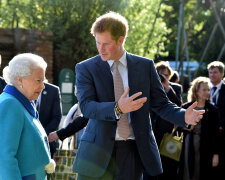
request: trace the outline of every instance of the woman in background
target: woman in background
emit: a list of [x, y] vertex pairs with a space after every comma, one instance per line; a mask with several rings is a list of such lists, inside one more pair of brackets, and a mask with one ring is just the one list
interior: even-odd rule
[[196, 108], [197, 110], [204, 109], [205, 113], [202, 119], [199, 123], [194, 126], [192, 126], [188, 129], [184, 130], [185, 132], [182, 155], [181, 156], [181, 162], [179, 170], [179, 179], [188, 180], [198, 180], [213, 179], [213, 173], [212, 175], [213, 167], [217, 166], [219, 162], [219, 158], [218, 154], [219, 148], [219, 140], [218, 135], [219, 131], [218, 126], [219, 128], [219, 121], [218, 112], [216, 108], [211, 104], [209, 100], [210, 96], [209, 79], [205, 77], [197, 77], [192, 83], [189, 91], [188, 92], [188, 103], [184, 104], [182, 107], [186, 109], [195, 101], [199, 102]]
[[47, 65], [45, 61], [39, 56], [29, 53], [24, 53], [16, 56], [10, 61], [8, 66], [3, 69], [3, 76], [8, 85], [6, 87], [0, 97], [0, 142], [1, 146], [0, 151], [0, 180], [18, 180], [22, 179], [31, 180], [46, 180], [46, 169], [49, 173], [54, 171], [54, 163], [51, 159], [50, 156], [48, 140], [47, 136], [41, 124], [38, 119], [38, 114], [32, 101], [37, 99], [44, 87], [43, 82], [45, 78], [45, 72]]

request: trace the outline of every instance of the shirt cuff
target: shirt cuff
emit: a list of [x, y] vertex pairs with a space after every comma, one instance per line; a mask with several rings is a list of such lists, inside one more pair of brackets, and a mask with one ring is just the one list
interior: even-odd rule
[[119, 120], [121, 116], [121, 114], [117, 114], [115, 109], [114, 110], [115, 115], [117, 121], [118, 120]]

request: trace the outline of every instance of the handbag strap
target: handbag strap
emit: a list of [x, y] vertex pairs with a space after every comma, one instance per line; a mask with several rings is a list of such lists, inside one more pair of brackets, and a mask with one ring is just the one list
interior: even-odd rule
[[[171, 134], [173, 137], [175, 133], [179, 126], [175, 125], [174, 126], [174, 127]], [[182, 137], [180, 138], [183, 139], [183, 131], [182, 131], [180, 136], [179, 136], [178, 132], [176, 136], [178, 137]]]
[[175, 124], [171, 134], [173, 135], [177, 129], [179, 127], [176, 125]]

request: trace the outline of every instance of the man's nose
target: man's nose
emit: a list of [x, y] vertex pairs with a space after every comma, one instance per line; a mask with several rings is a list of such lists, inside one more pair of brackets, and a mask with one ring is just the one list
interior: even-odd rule
[[102, 43], [100, 46], [99, 44], [99, 49], [100, 51], [104, 50], [104, 47]]

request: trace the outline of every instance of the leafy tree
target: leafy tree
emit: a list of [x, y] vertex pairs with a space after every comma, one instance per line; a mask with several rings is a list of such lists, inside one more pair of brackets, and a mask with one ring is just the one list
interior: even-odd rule
[[[102, 14], [108, 11], [122, 8], [119, 0], [109, 1], [111, 0], [84, 0], [80, 1], [74, 0], [24, 0], [20, 1], [6, 1], [2, 2], [2, 6], [7, 11], [0, 11], [2, 19], [8, 15], [8, 20], [6, 17], [5, 21], [1, 21], [1, 27], [10, 27], [10, 24], [14, 24], [15, 19], [16, 19], [19, 28], [37, 29], [49, 32], [50, 30], [52, 33], [52, 39], [54, 46], [54, 74], [55, 84], [57, 81], [58, 75], [60, 70], [65, 67], [73, 69], [76, 63], [94, 55], [97, 53], [95, 45], [93, 38], [90, 34], [90, 29], [92, 24], [97, 17]], [[11, 15], [16, 6], [15, 17], [18, 18], [13, 19]], [[16, 25], [12, 26], [13, 29]]]
[[[128, 18], [129, 24], [129, 28], [130, 28], [126, 44], [126, 49], [131, 52], [140, 55], [144, 55], [147, 57], [154, 59], [154, 58], [158, 53], [162, 56], [167, 56], [167, 52], [164, 48], [165, 35], [167, 34], [167, 28], [165, 23], [163, 20], [164, 12], [162, 11], [159, 12], [159, 17], [157, 17], [155, 26], [153, 28], [153, 23], [156, 17], [157, 10], [161, 2], [157, 0], [151, 1], [153, 0], [130, 0], [128, 5], [128, 9], [127, 7], [124, 12], [124, 16]], [[148, 41], [149, 34], [152, 30], [152, 35], [148, 45], [147, 43]], [[166, 10], [167, 6], [163, 4], [161, 8]], [[145, 54], [145, 47], [148, 46], [147, 53]]]
[[[199, 61], [203, 53], [205, 47], [209, 39], [209, 37], [216, 22], [216, 20], [210, 5], [209, 1], [199, 1], [199, 5], [193, 23], [192, 30], [188, 26], [192, 18], [192, 14], [196, 1], [197, 0], [184, 1], [184, 12], [183, 23], [186, 30], [190, 32], [189, 37], [189, 42], [188, 46], [189, 50], [190, 60], [195, 60]], [[171, 60], [171, 59], [175, 60], [175, 53], [177, 37], [177, 27], [179, 8], [179, 1], [173, 1], [165, 0], [164, 3], [171, 7], [170, 10], [164, 9], [165, 13], [164, 20], [170, 32], [166, 36], [166, 40], [164, 41], [165, 49], [169, 51], [169, 55], [160, 58]], [[220, 51], [225, 41], [222, 37], [221, 31], [218, 28], [205, 58], [204, 61], [206, 64], [212, 60], [217, 58]], [[224, 27], [225, 27], [224, 7], [221, 9], [223, 1], [215, 1], [215, 3], [217, 10], [221, 16], [220, 17]], [[224, 61], [224, 55], [221, 60]]]
[[[63, 68], [70, 68], [73, 70], [76, 63], [93, 56], [97, 54], [94, 38], [90, 33], [91, 26], [97, 17], [108, 11], [115, 11], [120, 13], [128, 19], [129, 27], [128, 37], [125, 46], [127, 51], [143, 56], [144, 55], [155, 60], [164, 59], [168, 60], [175, 59], [175, 53], [177, 38], [177, 29], [179, 6], [179, 1], [161, 0], [79, 0], [0, 0], [0, 28], [16, 28], [37, 29], [48, 32], [52, 32], [52, 40], [54, 47], [54, 73], [53, 71], [55, 83], [57, 82], [59, 72]], [[213, 27], [216, 21], [211, 9], [209, 1], [200, 1], [194, 21], [191, 29], [189, 29], [189, 24], [191, 20], [194, 6], [197, 0], [184, 1], [184, 26], [189, 34], [189, 42], [188, 47], [191, 60], [199, 60], [206, 44]], [[208, 60], [216, 59], [224, 42], [219, 27], [205, 59]], [[222, 0], [219, 0], [215, 2], [223, 24], [225, 23], [224, 16], [224, 8], [221, 8]]]

